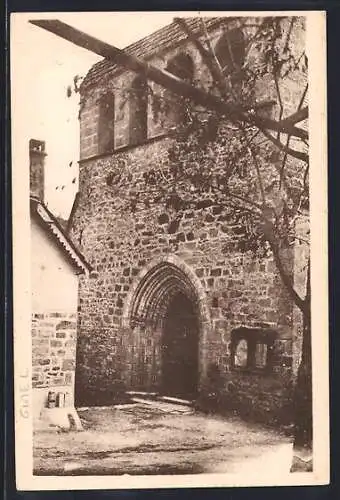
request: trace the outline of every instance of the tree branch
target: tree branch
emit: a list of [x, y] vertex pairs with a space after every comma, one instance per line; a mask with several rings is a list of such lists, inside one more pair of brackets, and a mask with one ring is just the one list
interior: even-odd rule
[[[284, 126], [288, 125], [292, 125], [296, 123], [300, 122], [308, 118], [308, 114], [309, 114], [308, 110], [308, 106], [304, 107], [305, 108], [300, 109], [291, 115], [284, 119], [279, 122], [280, 124]], [[308, 87], [308, 86], [309, 85], [305, 86]]]
[[282, 151], [287, 153], [293, 157], [307, 163], [309, 162], [309, 155], [303, 152], [297, 151], [285, 145], [280, 141], [272, 136], [270, 133], [265, 130], [261, 130], [261, 131], [265, 137], [269, 140]]
[[[295, 113], [286, 119], [287, 120], [291, 121], [292, 119], [294, 120], [298, 119], [299, 121], [302, 117], [302, 119], [306, 119], [308, 116], [308, 107], [302, 108], [302, 106], [308, 90], [308, 83], [307, 83], [300, 99], [297, 110]], [[280, 184], [284, 183], [285, 185], [284, 171], [288, 153], [287, 149], [284, 153], [284, 156], [282, 162], [281, 168], [279, 173], [280, 177]], [[286, 144], [285, 148], [289, 148], [289, 145], [291, 137], [289, 134], [287, 137]], [[308, 167], [308, 162], [307, 164], [307, 169]]]
[[194, 102], [214, 111], [220, 115], [225, 115], [229, 120], [238, 122], [239, 121], [251, 124], [263, 129], [267, 129], [287, 133], [298, 138], [304, 139], [308, 139], [308, 132], [292, 125], [281, 125], [275, 120], [267, 118], [263, 118], [245, 113], [241, 107], [228, 103], [220, 98], [188, 83], [168, 72], [160, 69], [129, 54], [123, 50], [119, 49], [70, 26], [58, 20], [31, 20], [30, 23], [55, 34], [81, 47], [100, 55], [110, 61], [136, 73], [141, 74], [146, 78], [167, 88], [173, 92], [184, 97], [188, 97]]
[[257, 159], [257, 157], [252, 144], [251, 142], [252, 138], [249, 141], [245, 130], [243, 128], [242, 133], [244, 137], [247, 142], [247, 148], [250, 155], [252, 157], [256, 173], [258, 180], [260, 191], [262, 202], [264, 206], [266, 204], [266, 200], [264, 188], [263, 184], [259, 165]]
[[[193, 43], [199, 52], [202, 58], [209, 70], [213, 78], [218, 86], [220, 92], [222, 96], [226, 96], [227, 88], [226, 83], [222, 73], [220, 71], [218, 65], [218, 61], [213, 58], [213, 52], [210, 52], [204, 48], [202, 44], [197, 35], [193, 33], [187, 25], [184, 19], [182, 18], [175, 17], [174, 20], [177, 23], [187, 36], [189, 40]], [[203, 27], [205, 28], [204, 20], [202, 20]], [[212, 49], [210, 44], [209, 46], [210, 50]]]
[[272, 230], [267, 228], [265, 231], [265, 236], [270, 246], [271, 251], [272, 251], [275, 263], [279, 272], [281, 278], [288, 291], [294, 302], [303, 313], [305, 309], [305, 302], [296, 291], [293, 285], [292, 280], [289, 275], [286, 271], [283, 265], [281, 258], [279, 249], [277, 244], [274, 238]]

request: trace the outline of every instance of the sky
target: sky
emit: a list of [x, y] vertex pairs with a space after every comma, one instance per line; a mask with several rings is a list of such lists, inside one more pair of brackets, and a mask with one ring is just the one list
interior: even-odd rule
[[11, 72], [12, 142], [13, 156], [20, 159], [20, 175], [28, 182], [29, 159], [28, 154], [28, 143], [31, 138], [45, 141], [47, 153], [45, 171], [45, 202], [53, 213], [64, 218], [68, 217], [78, 185], [79, 133], [78, 110], [78, 95], [67, 98], [67, 87], [71, 84], [75, 75], [85, 75], [92, 65], [102, 58], [29, 23], [30, 19], [52, 18], [61, 20], [81, 30], [115, 46], [122, 48], [171, 22], [175, 13], [92, 13], [22, 13], [12, 14], [11, 23]]

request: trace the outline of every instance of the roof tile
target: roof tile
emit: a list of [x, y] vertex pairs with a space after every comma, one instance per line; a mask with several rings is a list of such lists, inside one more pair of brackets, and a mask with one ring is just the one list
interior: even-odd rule
[[30, 200], [30, 204], [31, 216], [36, 216], [47, 233], [52, 236], [55, 243], [60, 246], [65, 255], [70, 259], [74, 267], [83, 272], [90, 271], [91, 267], [69, 236], [62, 227], [57, 219], [48, 209], [41, 200], [31, 197]]
[[[187, 38], [187, 36], [178, 25], [175, 21], [172, 23], [137, 41], [123, 49], [129, 54], [139, 58], [147, 59], [177, 44], [181, 41]], [[119, 66], [105, 59], [97, 63], [90, 69], [85, 78], [82, 85], [83, 88], [91, 86], [107, 74], [118, 70]], [[200, 21], [202, 18], [197, 16], [192, 18], [185, 18], [187, 24], [194, 34], [201, 33], [202, 29]], [[204, 19], [207, 29], [209, 30], [227, 21], [227, 17], [208, 17]]]

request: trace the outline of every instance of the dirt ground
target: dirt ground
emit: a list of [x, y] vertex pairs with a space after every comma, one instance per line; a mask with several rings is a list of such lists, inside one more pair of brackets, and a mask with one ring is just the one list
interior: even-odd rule
[[63, 431], [45, 427], [34, 432], [34, 475], [123, 475], [219, 473], [224, 472], [237, 473], [250, 471], [254, 472], [254, 467], [264, 471], [269, 464], [272, 469], [274, 461], [277, 467], [289, 470], [292, 446], [288, 437], [258, 425], [246, 423], [236, 418], [225, 418], [200, 414], [189, 409], [177, 410], [171, 406], [158, 408], [141, 404], [117, 408], [95, 408], [83, 409], [78, 412], [84, 428], [84, 431]]

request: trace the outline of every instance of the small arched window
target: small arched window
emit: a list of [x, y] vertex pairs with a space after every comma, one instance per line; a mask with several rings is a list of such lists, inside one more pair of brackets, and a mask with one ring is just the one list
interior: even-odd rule
[[276, 337], [276, 332], [268, 329], [264, 329], [240, 327], [231, 332], [231, 364], [234, 369], [249, 371], [261, 371], [270, 372], [272, 365], [272, 357], [274, 341]]
[[114, 96], [111, 92], [102, 96], [99, 101], [99, 110], [98, 133], [98, 154], [103, 154], [112, 152], [114, 149], [114, 136], [115, 114], [115, 109]]
[[147, 138], [147, 110], [148, 106], [147, 83], [143, 76], [137, 76], [133, 81], [130, 87], [129, 92], [129, 145], [137, 145], [143, 143]]
[[169, 60], [165, 70], [182, 79], [189, 82], [193, 81], [194, 73], [194, 64], [191, 56], [185, 53], [180, 53]]
[[[166, 71], [189, 83], [194, 79], [194, 64], [191, 56], [185, 53], [179, 53], [168, 61], [166, 68]], [[184, 119], [185, 113], [185, 109], [183, 105], [183, 99], [179, 96], [172, 93], [167, 90], [164, 97], [167, 101], [167, 119], [173, 124], [180, 123]]]
[[225, 32], [219, 39], [215, 47], [215, 53], [224, 73], [230, 73], [239, 68], [243, 65], [245, 57], [245, 39], [243, 31], [239, 28], [235, 28]]

